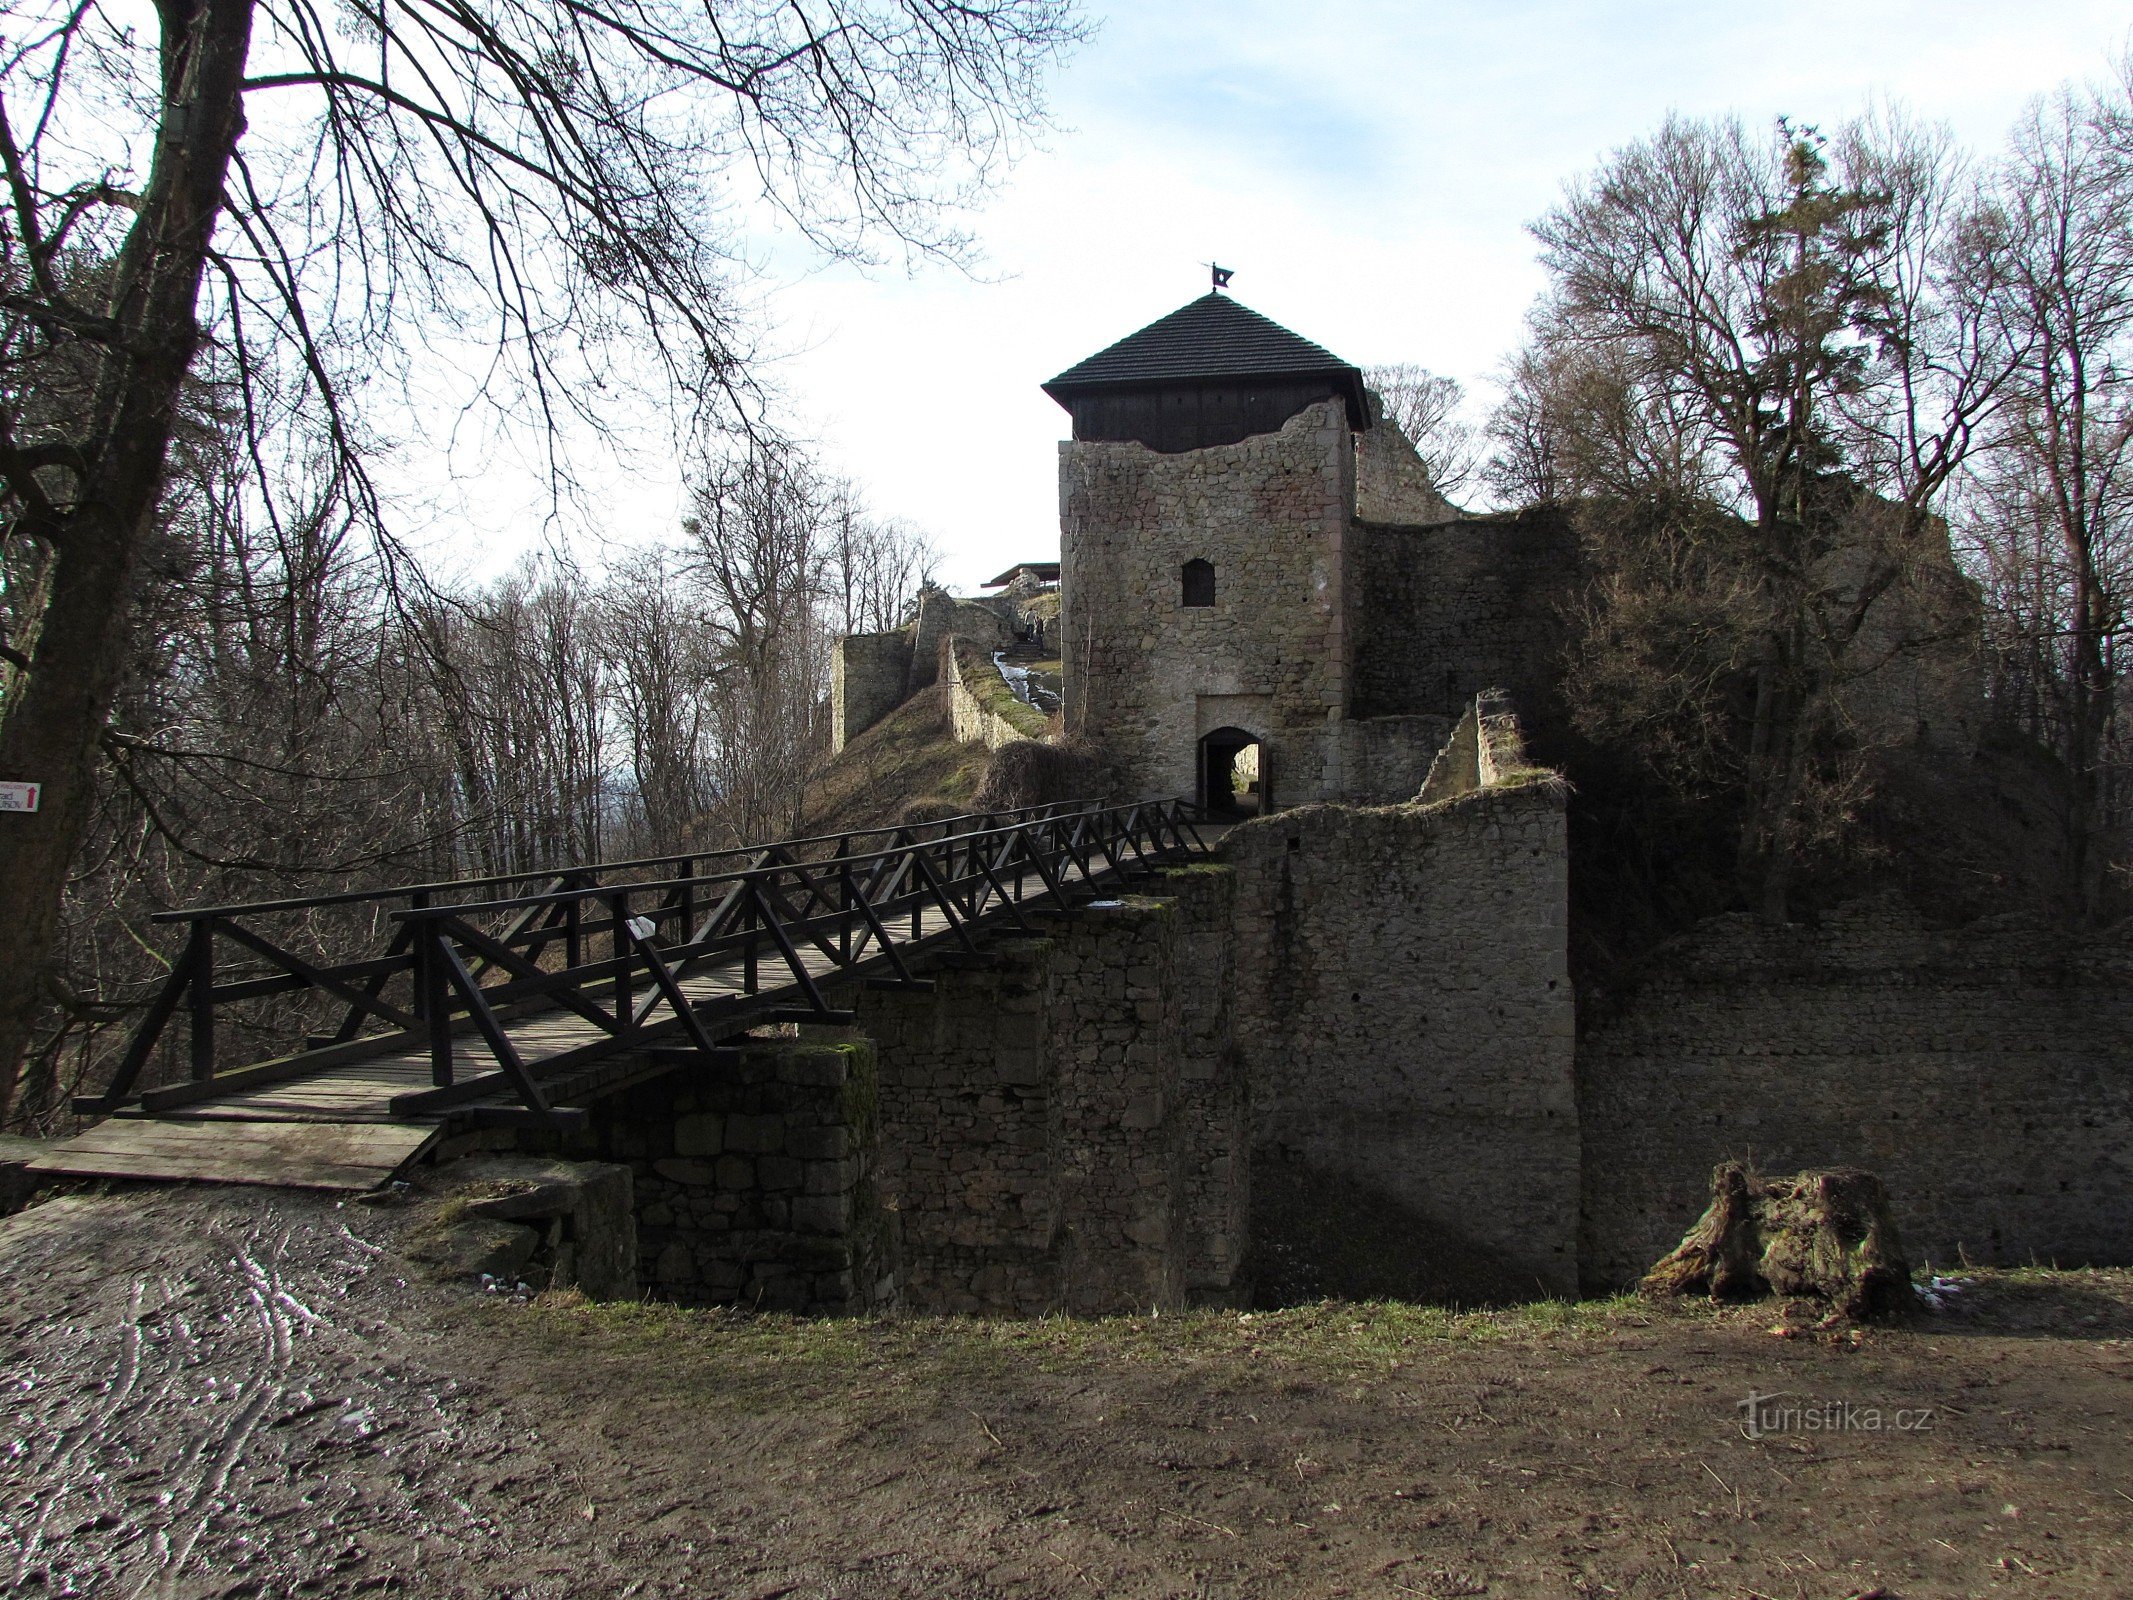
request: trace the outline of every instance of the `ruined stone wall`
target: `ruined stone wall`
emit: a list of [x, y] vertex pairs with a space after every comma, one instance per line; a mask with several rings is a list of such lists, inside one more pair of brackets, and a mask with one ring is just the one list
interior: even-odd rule
[[920, 594], [917, 616], [912, 627], [912, 649], [904, 694], [908, 694], [937, 682], [943, 642], [955, 637], [969, 640], [985, 649], [1002, 648], [1014, 641], [1014, 627], [1006, 615], [990, 601], [968, 601], [955, 598], [942, 589], [929, 587]]
[[1430, 714], [1456, 719], [1476, 694], [1491, 689], [1506, 690], [1528, 715], [1554, 697], [1562, 635], [1556, 609], [1579, 581], [1576, 533], [1560, 512], [1544, 509], [1429, 526], [1358, 526], [1356, 655], [1352, 694], [1354, 715]]
[[905, 629], [887, 633], [843, 636], [834, 641], [831, 663], [831, 735], [833, 751], [842, 751], [851, 740], [902, 702], [911, 668], [912, 633]]
[[[1339, 793], [1337, 720], [1346, 713], [1348, 528], [1356, 452], [1339, 402], [1307, 406], [1279, 431], [1225, 446], [1166, 456], [1133, 443], [1064, 442], [1060, 459], [1063, 581], [1062, 653], [1069, 729], [1092, 741], [1112, 769], [1121, 795], [1192, 795], [1197, 786], [1197, 740], [1218, 726], [1237, 725], [1267, 741], [1267, 772], [1276, 805]], [[1182, 606], [1181, 569], [1196, 557], [1213, 563], [1217, 598], [1213, 607]]]
[[[1477, 792], [1436, 807], [1310, 807], [1249, 822], [1230, 832], [1221, 854], [1236, 867], [1236, 1037], [1250, 1091], [1255, 1189], [1271, 1165], [1305, 1170], [1324, 1191], [1361, 1195], [1367, 1221], [1422, 1249], [1457, 1248], [1494, 1264], [1513, 1288], [1575, 1291], [1580, 1143], [1573, 1083], [1574, 1012], [1566, 959], [1567, 859], [1561, 786], [1545, 781]], [[1285, 1219], [1254, 1216], [1254, 1251], [1282, 1248]]]
[[1002, 940], [984, 958], [950, 957], [927, 991], [869, 990], [859, 998], [860, 1025], [879, 1045], [881, 1202], [897, 1219], [905, 1301], [914, 1310], [993, 1314], [1104, 1313], [1176, 1308], [1191, 1298], [1226, 1300], [1234, 1291], [1244, 1240], [1243, 1100], [1230, 1035], [1227, 968], [1229, 874], [1211, 868], [1172, 876], [1157, 897], [1125, 897], [1072, 916], [1034, 914], [1043, 938]]
[[1056, 1074], [1052, 1042], [1052, 945], [1044, 939], [997, 946], [987, 968], [937, 971], [929, 991], [869, 989], [857, 998], [860, 1026], [877, 1044], [881, 1145], [878, 1171], [882, 1201], [897, 1219], [905, 1301], [914, 1310], [947, 1313], [1039, 1315], [1061, 1307], [1054, 1101]]
[[1899, 575], [1871, 608], [1849, 653], [1849, 665], [1861, 674], [1844, 685], [1837, 698], [1856, 739], [1874, 746], [1918, 745], [1964, 752], [1974, 750], [1986, 722], [1982, 655], [1982, 600], [1975, 583], [1957, 567], [1945, 525], [1934, 519], [1918, 530], [1905, 530], [1899, 509], [1877, 500], [1855, 508], [1849, 544], [1825, 565], [1830, 582], [1847, 601], [1858, 593], [1860, 584], [1895, 567]]
[[1457, 519], [1463, 514], [1439, 493], [1414, 446], [1397, 425], [1382, 418], [1355, 439], [1358, 459], [1356, 517], [1364, 522], [1406, 525], [1433, 524]]
[[990, 751], [1017, 740], [1042, 739], [1048, 730], [1045, 714], [1016, 697], [987, 652], [969, 641], [958, 638], [949, 640], [942, 650], [941, 673], [950, 688], [951, 726], [958, 742], [983, 743]]
[[1579, 1051], [1579, 1095], [1587, 1156], [1584, 1198], [1588, 1286], [1628, 1283], [1675, 1243], [1705, 1205], [1711, 1168], [1727, 1156], [1749, 1159], [1768, 1173], [1839, 1164], [1865, 1165], [1885, 1178], [1907, 1248], [1931, 1261], [2125, 1263], [2133, 1258], [2133, 927], [2084, 946], [2074, 936], [2000, 917], [1955, 932], [1930, 930], [1900, 899], [1876, 897], [1839, 910], [1818, 927], [1769, 927], [1742, 915], [1712, 919], [1670, 949], [1623, 1014], [1590, 1030]]
[[1413, 800], [1421, 789], [1453, 726], [1450, 717], [1432, 716], [1388, 716], [1344, 721], [1339, 728], [1343, 751], [1344, 801], [1362, 805], [1400, 804]]
[[892, 1246], [876, 1200], [876, 1050], [864, 1039], [828, 1045], [790, 1040], [749, 1041], [700, 1070], [685, 1069], [594, 1103], [590, 1131], [573, 1138], [565, 1153], [626, 1164], [631, 1170], [637, 1228], [637, 1280], [647, 1296], [689, 1304], [737, 1304], [753, 1308], [835, 1316], [891, 1306], [897, 1299]]

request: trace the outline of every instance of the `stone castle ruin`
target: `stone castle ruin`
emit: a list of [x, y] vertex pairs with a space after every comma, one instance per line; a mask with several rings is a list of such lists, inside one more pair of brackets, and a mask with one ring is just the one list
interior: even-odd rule
[[[1869, 895], [1808, 926], [1714, 917], [1665, 946], [1633, 993], [1581, 1023], [1569, 963], [1570, 786], [1527, 756], [1518, 721], [1555, 703], [1561, 602], [1580, 580], [1576, 530], [1556, 511], [1467, 517], [1445, 502], [1354, 366], [1215, 292], [1189, 304], [1045, 384], [1073, 421], [1060, 453], [1061, 552], [1055, 607], [1066, 733], [1098, 761], [1115, 797], [1189, 796], [1233, 824], [1214, 861], [944, 980], [930, 997], [867, 1000], [879, 1203], [898, 1219], [898, 1294], [907, 1304], [965, 1310], [1121, 1309], [1250, 1295], [1407, 1294], [1494, 1299], [1632, 1283], [1699, 1215], [1713, 1165], [1740, 1158], [1774, 1171], [1854, 1164], [1884, 1176], [1913, 1251], [1931, 1260], [2125, 1262], [2133, 1253], [2133, 938], [2071, 934], [2017, 914], [1940, 927], [1898, 895]], [[930, 592], [910, 629], [839, 642], [833, 708], [839, 746], [918, 687], [949, 675], [961, 739], [1043, 737], [1032, 718], [999, 717], [990, 659], [1027, 628], [1052, 574], [1014, 569], [1007, 596], [976, 603]], [[1977, 676], [1962, 646], [1904, 654], [1851, 689], [1846, 711], [1880, 743], [1962, 759], [1983, 720]], [[1971, 591], [1944, 556], [1894, 598], [1886, 628], [1955, 637]]]

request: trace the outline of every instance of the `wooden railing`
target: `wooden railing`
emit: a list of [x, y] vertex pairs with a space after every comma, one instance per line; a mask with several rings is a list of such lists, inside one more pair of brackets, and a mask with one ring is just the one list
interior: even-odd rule
[[[103, 1114], [127, 1104], [165, 1032], [182, 1010], [189, 1016], [191, 1085], [150, 1092], [147, 1102], [195, 1100], [234, 1079], [216, 1072], [220, 1012], [237, 1003], [294, 994], [339, 1011], [335, 1030], [241, 1076], [288, 1077], [399, 1049], [426, 1048], [432, 1086], [394, 1098], [394, 1113], [415, 1116], [504, 1092], [531, 1113], [547, 1112], [551, 1086], [601, 1058], [678, 1034], [693, 1049], [710, 1049], [718, 1027], [765, 1011], [765, 996], [791, 1001], [797, 1015], [841, 1020], [822, 994], [823, 977], [846, 972], [911, 983], [911, 951], [946, 938], [972, 947], [972, 925], [992, 917], [1019, 923], [1032, 895], [1068, 907], [1073, 890], [1204, 846], [1195, 809], [1180, 801], [1129, 804], [1071, 803], [800, 839], [764, 846], [164, 913], [155, 921], [187, 925], [185, 944], [103, 1095], [77, 1098], [77, 1111]], [[328, 913], [375, 926], [383, 946], [345, 961], [321, 962], [295, 952], [276, 922]], [[529, 1013], [569, 1013], [589, 1027], [589, 1038], [532, 1055], [507, 1024]], [[691, 998], [683, 989], [694, 975], [724, 968], [723, 992]], [[463, 1075], [457, 1059], [470, 1033], [494, 1067]]]

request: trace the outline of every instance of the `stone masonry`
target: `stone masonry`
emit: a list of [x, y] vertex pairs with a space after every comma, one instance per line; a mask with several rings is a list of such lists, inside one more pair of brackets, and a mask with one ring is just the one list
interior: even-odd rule
[[833, 751], [841, 752], [851, 740], [904, 701], [911, 666], [912, 636], [909, 629], [885, 633], [841, 636], [834, 643], [831, 662], [831, 742]]
[[[1334, 726], [1346, 712], [1346, 539], [1354, 493], [1355, 447], [1338, 402], [1308, 406], [1278, 431], [1226, 446], [1167, 456], [1135, 443], [1069, 442], [1061, 444], [1062, 650], [1068, 731], [1094, 741], [1118, 772], [1122, 794], [1191, 795], [1196, 790], [1196, 742], [1215, 727], [1234, 725], [1262, 739], [1271, 790], [1282, 804], [1339, 793]], [[1203, 608], [1182, 605], [1181, 570], [1190, 559], [1208, 560], [1215, 569], [1215, 604]]]
[[1907, 1251], [1933, 1263], [2125, 1263], [2133, 1241], [2133, 1081], [2126, 1042], [2133, 1037], [2133, 925], [2101, 940], [2002, 917], [1955, 931], [1930, 929], [1899, 897], [1875, 897], [1841, 909], [1818, 926], [1768, 926], [1744, 915], [1713, 918], [1680, 940], [1621, 1014], [1592, 1027], [1579, 1052], [1579, 1103], [1585, 1134], [1584, 1217], [1588, 1288], [1627, 1284], [1677, 1241], [1705, 1204], [1712, 1167], [1736, 1157], [1775, 1173], [1832, 1165], [1864, 1165], [1885, 1179]]
[[1035, 914], [1043, 938], [1003, 940], [983, 961], [951, 958], [924, 993], [875, 988], [859, 996], [861, 1026], [877, 1042], [880, 1063], [881, 1199], [898, 1223], [907, 1304], [931, 1310], [1023, 1314], [1143, 1311], [1235, 1296], [1243, 1247], [1242, 1091], [1230, 1042], [1226, 956], [1230, 874], [1210, 867], [1169, 875], [1157, 895], [1124, 897], [1070, 917]]
[[1566, 956], [1567, 858], [1561, 785], [1544, 779], [1473, 792], [1432, 807], [1303, 807], [1234, 828], [1222, 852], [1236, 866], [1236, 1037], [1251, 1095], [1252, 1158], [1299, 1164], [1376, 1195], [1427, 1233], [1492, 1258], [1535, 1291], [1575, 1292], [1581, 1146], [1573, 1079], [1575, 1016]]
[[898, 1300], [892, 1248], [876, 1198], [876, 1052], [864, 1038], [828, 1043], [763, 1038], [721, 1053], [704, 1069], [677, 1072], [595, 1103], [591, 1130], [567, 1153], [624, 1163], [631, 1167], [637, 1218], [638, 1279], [645, 1294], [686, 1304], [735, 1304], [758, 1309], [837, 1315], [890, 1306]]

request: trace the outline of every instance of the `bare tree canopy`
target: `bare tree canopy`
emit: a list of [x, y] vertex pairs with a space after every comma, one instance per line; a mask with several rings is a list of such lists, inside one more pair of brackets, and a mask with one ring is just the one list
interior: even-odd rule
[[1379, 398], [1385, 419], [1397, 426], [1422, 459], [1432, 487], [1447, 501], [1476, 481], [1482, 446], [1474, 426], [1464, 417], [1465, 391], [1458, 381], [1409, 362], [1368, 368], [1365, 381]]
[[1688, 781], [1735, 786], [1743, 797], [1739, 871], [1743, 890], [1767, 915], [1782, 918], [1794, 872], [1807, 849], [1841, 831], [1858, 793], [1855, 732], [1846, 726], [1845, 687], [1913, 644], [1920, 621], [1903, 602], [1945, 535], [1935, 507], [2007, 386], [2014, 358], [1986, 332], [1999, 245], [1973, 213], [1961, 163], [1941, 140], [1898, 122], [1856, 123], [1830, 138], [1782, 124], [1770, 139], [1754, 139], [1737, 123], [1675, 119], [1583, 180], [1534, 228], [1552, 283], [1496, 424], [1498, 488], [1591, 503], [1585, 523], [1599, 575], [1572, 675], [1571, 696], [1589, 732], [1645, 746]]
[[[0, 1115], [31, 1024], [69, 868], [94, 806], [94, 757], [127, 664], [130, 614], [189, 383], [216, 388], [255, 459], [289, 426], [315, 432], [358, 517], [380, 522], [364, 456], [363, 388], [432, 352], [451, 351], [500, 414], [550, 428], [572, 416], [595, 428], [616, 396], [662, 382], [684, 416], [731, 415], [748, 390], [738, 235], [751, 210], [767, 212], [829, 254], [960, 250], [951, 209], [984, 187], [1041, 112], [1041, 72], [1081, 31], [1069, 0], [630, 1], [609, 5], [547, 0], [159, 0], [152, 32], [114, 0], [11, 0], [0, 81], [0, 520], [8, 546], [33, 545], [32, 586], [9, 602], [7, 699], [0, 706], [0, 777], [40, 781], [43, 810], [10, 818], [0, 897], [14, 912], [0, 932]], [[262, 468], [252, 480], [264, 515], [279, 515]]]
[[2063, 757], [2074, 786], [2068, 837], [2081, 898], [2094, 911], [2102, 888], [2105, 838], [2124, 823], [2127, 760], [2118, 726], [2119, 687], [2129, 661], [2128, 601], [2133, 599], [2133, 62], [2101, 91], [2067, 90], [2033, 107], [2016, 129], [2008, 152], [1989, 173], [1982, 219], [1998, 243], [2002, 267], [1989, 304], [1989, 333], [2014, 364], [2007, 398], [1973, 460], [1956, 521], [1966, 552], [1984, 585], [1999, 670], [1995, 691], [2007, 713]]

